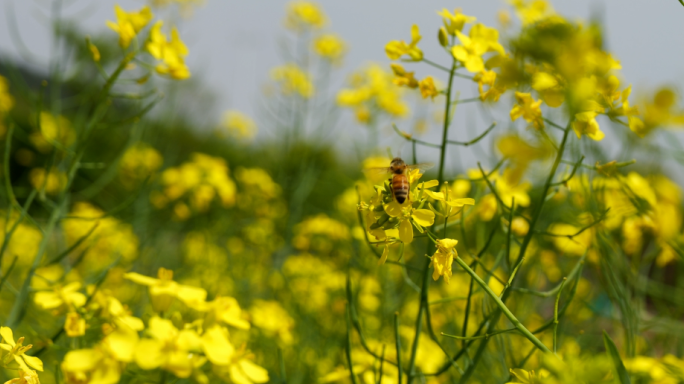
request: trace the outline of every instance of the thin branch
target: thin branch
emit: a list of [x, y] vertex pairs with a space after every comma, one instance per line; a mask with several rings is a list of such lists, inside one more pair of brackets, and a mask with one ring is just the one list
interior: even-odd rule
[[[446, 72], [450, 72], [450, 69], [441, 65], [424, 58], [423, 57], [422, 61], [429, 65], [442, 70]], [[410, 60], [406, 61], [403, 62], [414, 62]]]
[[559, 322], [558, 317], [558, 307], [562, 290], [567, 280], [567, 277], [564, 277], [561, 284], [556, 297], [554, 309], [554, 318], [553, 341], [553, 353], [556, 354], [557, 352], [557, 331]]
[[513, 314], [503, 302], [496, 293], [494, 293], [487, 283], [485, 283], [461, 258], [457, 257], [453, 259], [465, 270], [469, 273], [472, 277], [485, 291], [496, 304], [504, 315], [509, 319], [516, 329], [522, 333], [526, 338], [541, 350], [545, 352], [550, 352], [550, 350], [525, 327]]
[[477, 143], [496, 127], [496, 122], [494, 122], [483, 133], [474, 139], [466, 142], [454, 141], [452, 140], [446, 141], [450, 144], [456, 145], [467, 146], [466, 147]]
[[460, 340], [472, 340], [487, 339], [490, 337], [500, 334], [510, 332], [518, 331], [518, 329], [514, 327], [507, 329], [503, 330], [495, 331], [491, 333], [482, 335], [467, 337], [453, 335], [447, 334], [442, 332], [441, 335], [444, 336]]
[[349, 305], [352, 303], [348, 303], [346, 313], [345, 315], [346, 319], [347, 330], [346, 347], [346, 355], [350, 373], [352, 383], [357, 384], [357, 380], [353, 370], [353, 367], [351, 355], [351, 350], [352, 346], [351, 339], [350, 314]]
[[392, 126], [396, 132], [407, 140], [412, 142], [415, 143], [434, 148], [441, 148], [441, 146], [440, 145], [431, 143], [417, 139], [414, 139], [411, 135], [400, 130], [399, 130], [397, 126], [393, 122]]
[[[556, 294], [561, 288], [562, 283], [555, 287], [550, 290], [546, 291], [538, 291], [525, 288], [514, 287], [510, 288], [514, 291], [519, 292], [525, 294], [529, 294], [543, 298], [550, 297]], [[588, 253], [586, 251], [584, 254], [576, 264], [572, 271], [568, 274], [567, 279], [573, 279], [580, 270]]]
[[605, 219], [607, 215], [608, 211], [610, 211], [611, 207], [609, 207], [604, 211], [603, 211], [600, 217], [588, 225], [582, 228], [573, 234], [556, 234], [544, 231], [539, 231], [535, 230], [535, 233], [540, 234], [547, 236], [554, 237], [563, 237], [567, 238], [571, 240], [575, 237], [599, 223]]
[[574, 176], [577, 170], [582, 163], [582, 162], [585, 157], [583, 154], [578, 161], [574, 164], [570, 175], [566, 178], [559, 182], [553, 183], [550, 185], [555, 186], [560, 185], [564, 185], [571, 180]]

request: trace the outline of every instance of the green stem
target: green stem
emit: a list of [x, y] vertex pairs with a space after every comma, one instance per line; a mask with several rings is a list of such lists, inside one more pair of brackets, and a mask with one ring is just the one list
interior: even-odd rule
[[470, 340], [488, 339], [488, 338], [499, 334], [506, 333], [514, 331], [518, 331], [518, 329], [516, 328], [510, 328], [508, 329], [500, 330], [492, 332], [491, 334], [487, 334], [475, 336], [468, 337], [462, 336], [452, 335], [444, 333], [441, 333], [441, 335], [459, 340], [467, 341]]
[[[465, 271], [469, 273], [474, 280], [478, 283], [497, 305], [504, 314], [511, 322], [518, 331], [519, 331], [538, 348], [545, 352], [550, 352], [550, 350], [525, 327], [513, 314], [499, 297], [489, 286], [489, 285], [482, 280], [460, 257], [453, 258]], [[486, 332], [486, 334], [495, 334], [496, 331]]]
[[[562, 140], [554, 163], [545, 183], [541, 194], [539, 204], [536, 208], [529, 226], [529, 230], [520, 247], [518, 258], [516, 263], [516, 267], [525, 260], [525, 254], [534, 233], [535, 226], [541, 214], [542, 208], [546, 201], [546, 197], [550, 188], [563, 155], [571, 127], [572, 118], [565, 127]], [[484, 339], [479, 345], [472, 362], [460, 379], [459, 383], [467, 383], [484, 351], [485, 350], [488, 339]], [[493, 315], [488, 327], [487, 333], [491, 333], [496, 325], [502, 311], [498, 310]], [[505, 303], [509, 295], [512, 290], [506, 290], [500, 299], [497, 297], [501, 303]], [[511, 284], [514, 282], [511, 280]]]
[[353, 367], [351, 353], [352, 344], [351, 340], [350, 319], [350, 311], [349, 307], [350, 303], [347, 304], [346, 312], [345, 316], [346, 316], [347, 331], [346, 346], [346, 354], [347, 360], [349, 367], [350, 372], [351, 380], [353, 384], [357, 384], [357, 380], [353, 370]]
[[[410, 358], [408, 384], [411, 384], [415, 375], [415, 365], [424, 312], [428, 305], [429, 270], [430, 258], [425, 258], [423, 270], [423, 277], [420, 296], [420, 302], [418, 314], [415, 327], [415, 334]], [[442, 185], [444, 178], [444, 168], [446, 152], [448, 131], [450, 119], [449, 112], [450, 114], [451, 97], [456, 66], [455, 60], [453, 60], [450, 72], [446, 95], [445, 113], [442, 136], [442, 140], [440, 152], [440, 158], [438, 174], [438, 185]], [[426, 254], [431, 255], [434, 251], [434, 246], [433, 242], [428, 241], [427, 250]], [[436, 229], [437, 223], [435, 223], [432, 228]]]
[[559, 322], [558, 317], [558, 308], [559, 302], [563, 287], [567, 281], [567, 277], [564, 277], [557, 294], [555, 302], [554, 311], [554, 318], [553, 341], [553, 353], [556, 354], [557, 350], [557, 330]]
[[399, 315], [398, 312], [395, 312], [394, 317], [394, 326], [395, 336], [396, 350], [396, 354], [398, 373], [398, 384], [402, 384], [402, 380], [403, 370], [401, 360], [401, 343], [400, 341], [398, 319]]

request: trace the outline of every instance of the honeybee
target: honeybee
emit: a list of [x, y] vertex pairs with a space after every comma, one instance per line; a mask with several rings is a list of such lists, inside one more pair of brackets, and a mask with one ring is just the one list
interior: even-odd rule
[[416, 169], [425, 170], [430, 169], [435, 164], [431, 163], [423, 163], [412, 165], [407, 165], [400, 157], [395, 157], [391, 162], [389, 167], [369, 168], [368, 171], [373, 171], [377, 172], [392, 173], [391, 189], [393, 197], [399, 204], [403, 204], [408, 197], [410, 189], [409, 179], [407, 175], [408, 171]]

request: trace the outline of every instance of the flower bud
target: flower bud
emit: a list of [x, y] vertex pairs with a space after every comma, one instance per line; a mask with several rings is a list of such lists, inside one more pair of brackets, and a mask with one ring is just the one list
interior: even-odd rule
[[438, 39], [441, 46], [446, 47], [450, 44], [449, 43], [446, 29], [444, 27], [440, 27], [438, 34]]

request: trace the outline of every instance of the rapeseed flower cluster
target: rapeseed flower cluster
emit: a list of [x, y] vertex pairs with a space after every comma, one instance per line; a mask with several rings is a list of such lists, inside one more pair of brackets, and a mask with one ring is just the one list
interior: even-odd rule
[[171, 167], [162, 172], [160, 181], [163, 191], [153, 191], [150, 197], [154, 205], [158, 208], [163, 208], [169, 204], [173, 204], [174, 217], [180, 220], [186, 220], [195, 212], [207, 212], [215, 198], [224, 207], [230, 207], [234, 205], [236, 197], [236, 188], [235, 183], [229, 176], [229, 170], [227, 164], [222, 158], [218, 158], [199, 153], [194, 153], [189, 161], [178, 167]]
[[163, 157], [156, 149], [144, 143], [138, 143], [125, 151], [119, 163], [119, 174], [121, 181], [126, 188], [131, 189], [137, 187], [140, 183], [149, 179], [159, 170], [163, 164]]
[[250, 140], [254, 138], [257, 132], [257, 127], [255, 122], [248, 116], [236, 110], [230, 110], [224, 113], [222, 121], [222, 128], [226, 130], [231, 138], [244, 139]]
[[[270, 116], [255, 116], [262, 128], [275, 133], [276, 144], [233, 145], [207, 135], [186, 133], [177, 118], [171, 127], [154, 121], [184, 112], [183, 104], [144, 118], [156, 80], [147, 82], [148, 71], [179, 79], [191, 75], [184, 62], [188, 51], [174, 26], [156, 19], [148, 6], [133, 12], [116, 8], [117, 21], [108, 23], [118, 36], [119, 63], [105, 41], [87, 41], [78, 52], [92, 70], [95, 92], [53, 100], [53, 78], [39, 92], [0, 78], [0, 122], [4, 123], [0, 225], [0, 353], [7, 383], [20, 384], [58, 381], [67, 383], [176, 382], [255, 384], [274, 382], [366, 383], [451, 382], [543, 383], [612, 382], [677, 383], [683, 381], [679, 319], [684, 307], [678, 272], [684, 247], [684, 221], [680, 181], [664, 159], [679, 160], [676, 139], [660, 147], [660, 129], [682, 124], [681, 101], [671, 85], [642, 98], [618, 76], [619, 63], [606, 50], [598, 27], [562, 18], [543, 0], [509, 1], [520, 22], [504, 18], [505, 36], [459, 9], [438, 11], [433, 25], [443, 58], [433, 58], [424, 41], [430, 26], [412, 26], [409, 34], [384, 46], [392, 64], [363, 67], [330, 101], [329, 73], [351, 47], [326, 28], [329, 19], [318, 4], [302, 0], [290, 3], [285, 23], [300, 50], [272, 73], [280, 94]], [[423, 110], [436, 108], [443, 134], [419, 140], [395, 127], [396, 139], [411, 146], [390, 149], [415, 163], [432, 159], [440, 164], [434, 173], [423, 163], [406, 169], [407, 197], [401, 205], [388, 172], [358, 172], [358, 168], [387, 168], [392, 159], [371, 151], [381, 142], [367, 139], [357, 149], [361, 165], [338, 161], [314, 139], [334, 134], [335, 112], [351, 107], [360, 124], [379, 134], [391, 120], [408, 116], [413, 106], [405, 95], [422, 95], [413, 124], [428, 124]], [[453, 114], [474, 104], [486, 112], [507, 105], [484, 115], [510, 121], [463, 134]], [[253, 118], [231, 110], [222, 125], [234, 139], [257, 137]], [[630, 146], [616, 152], [598, 143], [611, 123]], [[455, 150], [465, 157], [475, 153], [479, 166], [461, 170]], [[149, 1], [153, 7], [195, 5], [196, 1]], [[426, 64], [433, 72], [423, 74], [416, 66]], [[468, 80], [473, 96], [460, 88]], [[188, 89], [173, 87], [182, 99]], [[472, 145], [492, 152], [466, 151]]]
[[357, 121], [366, 124], [372, 124], [377, 121], [384, 115], [391, 117], [406, 117], [409, 112], [409, 106], [402, 98], [401, 89], [394, 83], [392, 75], [378, 65], [372, 64], [352, 75], [349, 79], [350, 88], [342, 89], [337, 95], [337, 102], [339, 106], [353, 108]]
[[138, 36], [150, 23], [154, 17], [150, 7], [146, 6], [137, 11], [127, 12], [117, 5], [115, 7], [117, 22], [108, 21], [107, 25], [119, 35], [119, 44], [123, 49], [127, 49], [135, 38], [136, 44], [136, 49], [144, 44], [146, 51], [155, 59], [160, 62], [154, 67], [157, 73], [168, 76], [177, 80], [181, 80], [189, 78], [191, 74], [184, 60], [188, 53], [188, 49], [181, 40], [177, 28], [172, 26], [170, 33], [170, 40], [162, 30], [163, 21], [159, 20], [150, 28], [148, 37], [137, 42]]

